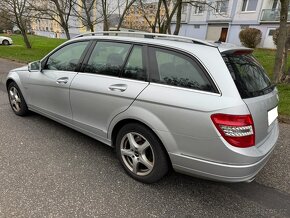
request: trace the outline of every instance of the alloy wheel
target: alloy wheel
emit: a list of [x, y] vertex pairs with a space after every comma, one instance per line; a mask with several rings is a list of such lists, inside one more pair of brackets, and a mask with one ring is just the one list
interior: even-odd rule
[[153, 149], [148, 141], [145, 137], [138, 133], [133, 132], [129, 132], [122, 138], [121, 143], [121, 157], [127, 168], [135, 174], [141, 176], [145, 176], [149, 174], [152, 170], [155, 162]]
[[21, 109], [21, 100], [18, 90], [13, 86], [12, 86], [9, 91], [9, 95], [10, 101], [12, 107], [15, 112], [19, 112]]

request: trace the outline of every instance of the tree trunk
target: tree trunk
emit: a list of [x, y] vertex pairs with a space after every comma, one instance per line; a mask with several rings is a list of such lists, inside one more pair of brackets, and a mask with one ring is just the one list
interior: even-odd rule
[[107, 0], [102, 0], [102, 11], [104, 19], [103, 22], [103, 31], [108, 31], [109, 29], [108, 19], [107, 12]]
[[[289, 47], [287, 42], [285, 45], [284, 53], [283, 57], [284, 55], [283, 67], [283, 71], [282, 78], [283, 82], [284, 80], [287, 75], [287, 63], [288, 55], [288, 51]], [[288, 38], [288, 34], [287, 32], [287, 36]]]
[[27, 27], [24, 21], [23, 20], [22, 16], [23, 14], [23, 10], [20, 14], [18, 10], [17, 12], [17, 4], [15, 4], [20, 2], [13, 1], [13, 10], [15, 18], [15, 23], [17, 27], [18, 27], [21, 32], [21, 34], [23, 38], [25, 45], [27, 49], [31, 49], [32, 47], [30, 42], [29, 41], [27, 34]]
[[93, 25], [89, 25], [90, 31], [93, 32], [94, 32], [94, 26]]
[[283, 75], [286, 72], [282, 72], [285, 70], [285, 65], [287, 65], [287, 62], [285, 62], [285, 55], [287, 51], [285, 51], [286, 44], [287, 38], [287, 28], [288, 10], [289, 0], [280, 0], [281, 3], [280, 20], [279, 35], [277, 41], [277, 48], [275, 60], [274, 71], [274, 82], [276, 83], [281, 82]]
[[164, 31], [166, 32], [170, 30], [171, 21], [178, 7], [178, 3], [176, 3], [173, 8], [170, 15], [169, 16], [164, 23]]
[[136, 3], [136, 0], [131, 0], [128, 4], [128, 0], [127, 1], [128, 5], [127, 3], [126, 6], [120, 18], [117, 26], [117, 30], [119, 30], [123, 22], [125, 16], [130, 7], [132, 6], [135, 1]]
[[179, 33], [179, 31], [181, 26], [181, 22], [182, 6], [182, 0], [178, 0], [177, 2], [178, 6], [176, 20], [176, 25], [175, 30], [173, 34], [176, 35], [180, 34]]
[[[65, 14], [64, 14], [60, 5], [60, 2], [57, 0], [56, 1], [52, 1], [55, 5], [58, 12], [58, 15], [60, 20], [60, 24], [63, 29], [65, 32], [66, 37], [69, 41], [70, 37], [68, 24], [68, 20], [69, 16], [67, 14], [67, 19], [64, 18]], [[70, 9], [71, 11], [71, 8]]]
[[157, 22], [158, 22], [159, 32], [159, 33], [163, 33], [163, 29], [162, 31], [163, 28], [160, 24], [160, 12], [162, 1], [160, 0], [158, 2], [157, 11], [155, 17], [154, 23], [152, 27], [152, 32], [155, 33], [156, 31]]
[[27, 34], [25, 30], [21, 30], [21, 34], [23, 38], [24, 42], [26, 46], [26, 48], [31, 49], [32, 47], [30, 42], [29, 41]]
[[103, 31], [109, 31], [109, 27], [107, 18], [105, 18], [104, 21], [103, 27]]
[[69, 41], [70, 38], [70, 35], [68, 27], [66, 26], [67, 27], [63, 27], [63, 28], [65, 32], [66, 37]]
[[[87, 7], [86, 0], [82, 0], [83, 7], [86, 14], [86, 22], [87, 26], [86, 28], [88, 27], [92, 33], [93, 31], [94, 33], [94, 27], [91, 16], [91, 10], [93, 10], [93, 6], [91, 5], [88, 7], [90, 8]], [[96, 1], [92, 1], [90, 4], [94, 4], [95, 2]]]

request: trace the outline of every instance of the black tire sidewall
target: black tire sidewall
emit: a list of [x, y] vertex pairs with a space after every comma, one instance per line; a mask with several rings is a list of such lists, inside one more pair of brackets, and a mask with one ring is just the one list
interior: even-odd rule
[[4, 40], [3, 39], [2, 44], [8, 46], [9, 45], [9, 41], [8, 40]]
[[[126, 172], [132, 177], [138, 181], [145, 183], [152, 183], [156, 182], [166, 175], [168, 173], [169, 169], [169, 161], [167, 156], [166, 151], [162, 144], [154, 132], [147, 127], [138, 123], [130, 123], [121, 128], [117, 136], [116, 141], [116, 151], [118, 158]], [[152, 148], [154, 155], [154, 160], [155, 162], [152, 170], [148, 175], [144, 176], [140, 176], [135, 174], [131, 171], [127, 167], [123, 161], [121, 153], [121, 141], [124, 136], [130, 132], [134, 132], [140, 134], [146, 138], [149, 142]]]
[[[11, 82], [8, 86], [7, 90], [8, 94], [8, 97], [11, 109], [12, 109], [15, 114], [21, 116], [25, 116], [28, 112], [28, 108], [24, 98], [21, 91], [18, 86], [15, 82]], [[15, 87], [17, 90], [19, 94], [21, 101], [20, 106], [21, 107], [19, 112], [18, 110], [18, 112], [14, 110], [11, 104], [10, 95], [9, 97], [9, 92], [12, 87]]]

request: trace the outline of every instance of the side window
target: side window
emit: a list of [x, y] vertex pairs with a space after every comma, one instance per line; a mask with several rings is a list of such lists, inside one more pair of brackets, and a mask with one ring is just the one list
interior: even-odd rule
[[199, 65], [193, 60], [185, 55], [163, 49], [151, 48], [151, 53], [152, 51], [157, 63], [157, 69], [159, 77], [152, 80], [156, 82], [164, 84], [186, 88], [188, 88], [205, 91], [216, 92], [214, 87], [205, 74]]
[[146, 78], [146, 73], [144, 69], [143, 60], [142, 50], [142, 46], [134, 46], [124, 70], [122, 77], [127, 78], [139, 80], [143, 80], [143, 82]]
[[76, 68], [80, 58], [82, 55], [89, 42], [90, 41], [85, 41], [87, 42], [78, 42], [70, 44], [58, 50], [49, 57], [45, 66], [45, 69], [52, 70], [70, 71], [74, 71]]
[[87, 72], [99, 74], [109, 75], [114, 76], [119, 76], [126, 57], [128, 53], [131, 46], [131, 44], [120, 43], [112, 42], [98, 42], [95, 47], [87, 64], [85, 67], [84, 71]]

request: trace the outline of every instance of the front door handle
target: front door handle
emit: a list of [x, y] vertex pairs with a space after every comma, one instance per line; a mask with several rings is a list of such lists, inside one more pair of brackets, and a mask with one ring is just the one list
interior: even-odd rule
[[66, 84], [68, 82], [69, 78], [67, 77], [64, 77], [57, 79], [56, 83], [59, 84]]
[[114, 84], [110, 86], [109, 85], [109, 90], [114, 91], [124, 92], [127, 88], [127, 85], [125, 84]]

